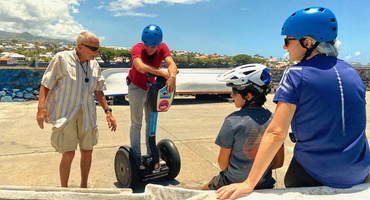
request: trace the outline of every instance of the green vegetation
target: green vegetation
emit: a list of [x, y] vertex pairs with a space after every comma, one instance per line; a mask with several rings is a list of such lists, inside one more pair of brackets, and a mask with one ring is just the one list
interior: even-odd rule
[[104, 62], [105, 63], [110, 63], [114, 58], [119, 57], [123, 57], [129, 59], [131, 59], [131, 51], [129, 50], [116, 50], [111, 48], [101, 47], [100, 46], [99, 53], [99, 54], [101, 58]]
[[[173, 58], [176, 63], [179, 67], [202, 68], [206, 67], [219, 68], [223, 68], [234, 67], [238, 65], [254, 63], [267, 63], [267, 60], [260, 56], [251, 56], [244, 54], [240, 54], [236, 56], [232, 57], [228, 56], [220, 56], [216, 54], [210, 55], [206, 55], [198, 53], [180, 52], [172, 51]], [[125, 60], [129, 63], [131, 62], [131, 50], [116, 50], [111, 48], [101, 47], [99, 51], [99, 54], [104, 63], [109, 63], [113, 61], [116, 57], [120, 57]]]

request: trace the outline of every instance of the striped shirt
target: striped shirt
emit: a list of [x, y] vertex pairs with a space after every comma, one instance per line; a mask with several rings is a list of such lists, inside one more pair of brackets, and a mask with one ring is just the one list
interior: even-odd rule
[[[99, 65], [96, 60], [91, 60], [81, 64], [75, 50], [58, 52], [52, 60], [44, 73], [41, 84], [50, 90], [46, 99], [46, 107], [50, 121], [56, 128], [64, 128], [81, 107], [82, 108], [83, 114], [83, 123], [84, 131], [86, 131], [96, 127], [97, 123], [96, 108], [94, 96], [94, 91], [101, 91], [106, 90], [105, 80], [101, 74], [101, 70]], [[85, 78], [89, 78], [88, 82], [85, 82]]]

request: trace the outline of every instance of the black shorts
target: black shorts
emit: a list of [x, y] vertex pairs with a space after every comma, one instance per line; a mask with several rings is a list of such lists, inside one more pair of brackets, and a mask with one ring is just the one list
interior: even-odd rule
[[221, 171], [219, 174], [219, 175], [213, 177], [208, 186], [210, 190], [216, 190], [226, 185], [230, 185], [232, 182], [224, 175], [224, 171]]
[[285, 186], [286, 188], [297, 187], [306, 187], [323, 186], [323, 184], [322, 184], [316, 180], [310, 175], [306, 172], [304, 168], [298, 163], [294, 157], [293, 157], [290, 164], [285, 176], [284, 181]]
[[[218, 176], [214, 176], [210, 182], [208, 186], [210, 190], [216, 190], [224, 186], [232, 184], [234, 182], [232, 182], [225, 176], [224, 171], [221, 171]], [[272, 178], [267, 181], [263, 182], [260, 181], [256, 186], [255, 189], [271, 189], [274, 187], [275, 179]]]

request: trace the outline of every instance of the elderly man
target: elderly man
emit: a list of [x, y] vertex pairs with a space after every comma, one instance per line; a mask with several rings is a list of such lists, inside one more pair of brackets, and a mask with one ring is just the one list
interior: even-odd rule
[[68, 187], [68, 181], [72, 163], [78, 143], [80, 148], [81, 156], [80, 166], [81, 170], [81, 188], [86, 188], [87, 186], [89, 172], [91, 167], [93, 146], [97, 144], [99, 134], [97, 128], [96, 106], [94, 96], [98, 101], [106, 114], [106, 120], [111, 131], [115, 131], [117, 126], [116, 121], [112, 114], [112, 109], [108, 107], [103, 91], [106, 89], [105, 81], [101, 74], [100, 68], [97, 62], [94, 58], [99, 52], [99, 39], [93, 33], [87, 32], [83, 32], [78, 35], [76, 42], [76, 48], [71, 51], [58, 52], [50, 63], [43, 76], [40, 89], [37, 117], [37, 121], [40, 128], [44, 128], [43, 121], [53, 124], [51, 140], [51, 144], [58, 152], [62, 153], [62, 157], [59, 168], [61, 187]]

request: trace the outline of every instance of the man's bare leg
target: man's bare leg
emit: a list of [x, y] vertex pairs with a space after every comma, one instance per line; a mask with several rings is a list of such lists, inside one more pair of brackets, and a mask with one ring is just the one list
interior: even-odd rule
[[81, 155], [80, 167], [81, 171], [81, 183], [80, 187], [83, 188], [87, 188], [88, 179], [89, 173], [91, 167], [92, 159], [92, 151], [94, 150], [86, 150], [80, 149]]
[[60, 176], [61, 187], [68, 187], [68, 182], [70, 174], [71, 166], [73, 159], [75, 155], [75, 151], [70, 151], [63, 153], [59, 168]]

